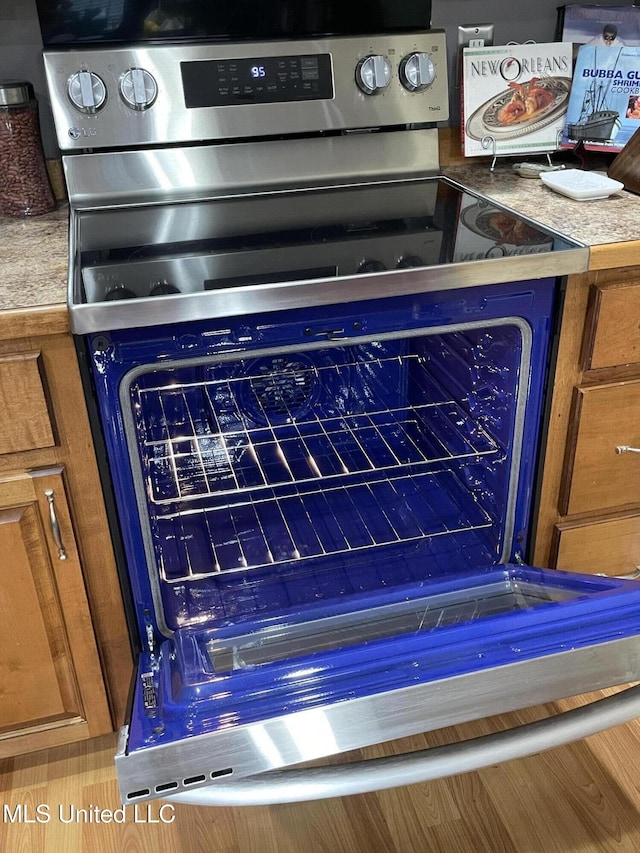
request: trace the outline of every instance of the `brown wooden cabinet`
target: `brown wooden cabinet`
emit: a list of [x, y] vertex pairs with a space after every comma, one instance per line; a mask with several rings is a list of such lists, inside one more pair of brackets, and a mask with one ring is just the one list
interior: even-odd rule
[[122, 722], [131, 669], [131, 657], [121, 598], [73, 342], [66, 333], [0, 340], [0, 698], [0, 758], [110, 732]]
[[0, 681], [2, 688], [0, 707], [0, 756], [44, 747], [110, 731], [111, 722], [88, 604], [67, 502], [62, 469], [54, 468], [0, 477], [0, 552], [3, 556], [0, 572], [0, 649]]
[[560, 569], [634, 577], [640, 570], [640, 267], [628, 267], [569, 277], [561, 331], [542, 489], [534, 561]]

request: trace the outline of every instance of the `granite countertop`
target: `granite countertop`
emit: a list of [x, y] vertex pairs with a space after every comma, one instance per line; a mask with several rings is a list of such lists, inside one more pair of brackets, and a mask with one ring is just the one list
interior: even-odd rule
[[[640, 196], [625, 191], [602, 201], [578, 202], [554, 193], [539, 180], [521, 178], [514, 173], [510, 165], [499, 163], [492, 172], [488, 163], [473, 162], [449, 167], [442, 171], [455, 181], [557, 231], [591, 247], [590, 269], [640, 264]], [[31, 218], [18, 219], [0, 216], [0, 339], [30, 334], [69, 331], [66, 303], [68, 240], [68, 206], [62, 205], [51, 213]]]
[[[467, 164], [446, 168], [442, 172], [452, 179], [514, 210], [588, 246], [607, 245], [640, 240], [640, 196], [626, 191], [603, 200], [593, 201], [576, 201], [556, 193], [538, 179], [523, 178], [516, 174], [510, 164], [498, 163], [493, 173], [489, 165]], [[640, 241], [638, 247], [638, 263], [640, 263]]]
[[67, 273], [68, 267], [68, 205], [62, 204], [53, 212], [34, 217], [16, 218], [0, 216], [0, 338], [19, 337], [31, 334], [65, 332], [69, 327], [66, 306]]

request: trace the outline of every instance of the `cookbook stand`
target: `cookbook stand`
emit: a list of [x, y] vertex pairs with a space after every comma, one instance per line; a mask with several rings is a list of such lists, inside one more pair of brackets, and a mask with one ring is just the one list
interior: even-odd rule
[[[496, 140], [494, 136], [487, 134], [481, 140], [481, 145], [483, 149], [487, 150], [492, 157], [490, 172], [494, 171], [499, 155], [506, 159], [517, 155], [514, 154], [497, 155], [496, 151]], [[563, 133], [563, 129], [558, 129], [556, 143], [556, 147], [547, 151], [536, 152], [536, 155], [545, 155], [547, 159], [547, 164], [551, 167], [554, 165], [551, 159], [551, 155], [561, 150], [561, 141]]]

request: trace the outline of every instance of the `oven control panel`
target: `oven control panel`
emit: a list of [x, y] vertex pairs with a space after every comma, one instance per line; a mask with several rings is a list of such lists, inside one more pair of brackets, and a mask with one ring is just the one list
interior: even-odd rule
[[188, 109], [253, 104], [271, 104], [333, 98], [333, 85], [330, 54], [307, 54], [269, 57], [201, 60], [180, 62], [185, 104]]
[[448, 119], [448, 94], [445, 32], [426, 31], [417, 33], [387, 36], [383, 35], [299, 41], [228, 44], [163, 44], [135, 47], [45, 51], [45, 66], [58, 142], [62, 151], [252, 138], [437, 122]]

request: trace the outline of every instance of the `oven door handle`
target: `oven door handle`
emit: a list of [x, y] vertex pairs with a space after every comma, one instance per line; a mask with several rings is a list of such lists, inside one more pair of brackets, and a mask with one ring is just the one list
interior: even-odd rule
[[270, 771], [230, 782], [223, 782], [163, 797], [174, 802], [210, 806], [268, 805], [346, 796], [430, 781], [483, 768], [492, 765], [527, 756], [577, 740], [640, 717], [640, 684], [591, 703], [548, 718], [500, 732], [473, 739], [401, 755], [387, 756], [345, 764]]

